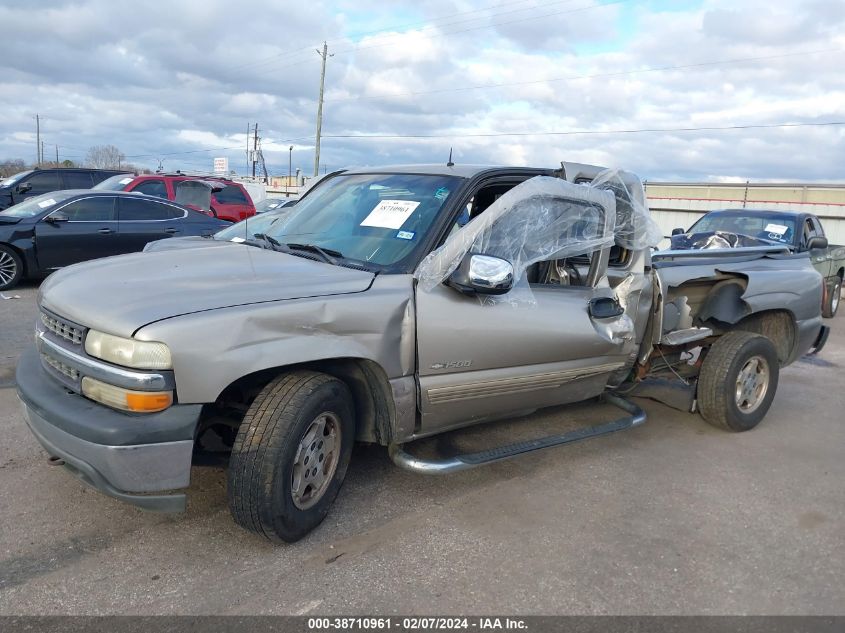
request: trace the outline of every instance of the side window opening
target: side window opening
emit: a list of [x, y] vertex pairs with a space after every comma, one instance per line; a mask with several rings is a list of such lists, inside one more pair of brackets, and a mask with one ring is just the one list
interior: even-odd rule
[[[592, 253], [586, 252], [559, 260], [551, 260], [534, 263], [526, 269], [526, 277], [529, 285], [552, 286], [587, 286], [587, 274], [591, 263]], [[494, 184], [480, 188], [469, 201], [466, 208], [459, 215], [449, 232], [447, 237], [478, 217], [497, 200], [508, 191], [521, 183], [514, 182], [505, 184]], [[623, 268], [628, 265], [631, 255], [630, 251], [618, 245], [613, 245], [610, 250], [608, 266], [612, 268]], [[587, 186], [592, 182], [586, 178], [577, 183]]]
[[148, 180], [142, 182], [132, 189], [133, 191], [165, 199], [168, 198], [165, 182], [162, 180], [154, 179], [156, 180]]
[[808, 246], [810, 239], [816, 235], [811, 219], [807, 218], [804, 223], [803, 232], [803, 245], [805, 248]]
[[476, 192], [458, 216], [447, 235], [447, 237], [455, 232], [482, 214], [491, 205], [503, 195], [520, 183], [518, 182], [505, 183], [493, 184], [482, 187]]
[[96, 197], [86, 198], [72, 202], [60, 209], [70, 222], [102, 222], [114, 220], [114, 198], [107, 196], [98, 196]]

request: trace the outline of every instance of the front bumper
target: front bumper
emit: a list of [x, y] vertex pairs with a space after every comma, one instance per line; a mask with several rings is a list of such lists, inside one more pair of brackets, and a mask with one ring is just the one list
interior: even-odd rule
[[20, 359], [16, 374], [18, 394], [23, 404], [26, 421], [33, 434], [51, 456], [60, 458], [68, 469], [83, 481], [103, 493], [145, 509], [164, 512], [185, 511], [186, 497], [184, 493], [162, 495], [149, 493], [177, 490], [189, 486], [194, 430], [200, 415], [201, 405], [176, 405], [159, 414], [145, 415], [124, 414], [93, 402], [68, 390], [46, 373], [35, 350], [29, 350]]

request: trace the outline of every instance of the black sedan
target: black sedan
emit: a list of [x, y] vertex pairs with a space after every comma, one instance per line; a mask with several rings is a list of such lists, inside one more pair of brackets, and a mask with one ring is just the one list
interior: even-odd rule
[[175, 236], [209, 236], [231, 224], [163, 199], [136, 193], [83, 190], [54, 191], [31, 199], [0, 212], [0, 290], [11, 288], [24, 277], [40, 277], [64, 266], [101, 257], [141, 251], [148, 242]]

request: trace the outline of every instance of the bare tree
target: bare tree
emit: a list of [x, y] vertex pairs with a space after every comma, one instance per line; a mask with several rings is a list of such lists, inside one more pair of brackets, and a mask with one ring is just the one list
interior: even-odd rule
[[93, 146], [87, 151], [85, 162], [86, 166], [101, 169], [118, 169], [125, 166], [125, 157], [119, 149], [112, 145], [103, 145], [101, 146]]
[[0, 177], [4, 178], [26, 170], [28, 168], [22, 159], [6, 159], [1, 161], [0, 162]]

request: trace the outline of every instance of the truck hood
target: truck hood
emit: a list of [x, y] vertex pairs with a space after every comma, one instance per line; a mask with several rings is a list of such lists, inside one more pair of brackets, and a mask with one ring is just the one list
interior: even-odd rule
[[144, 325], [174, 316], [240, 305], [362, 292], [370, 288], [374, 273], [317, 262], [292, 255], [235, 243], [209, 241], [208, 247], [131, 254], [97, 260], [71, 266], [51, 275], [40, 289], [40, 304], [59, 315], [83, 325], [121, 336], [130, 336]]
[[790, 247], [790, 244], [742, 234], [718, 230], [714, 231], [687, 233], [674, 235], [670, 238], [672, 250], [700, 250], [731, 248], [739, 248], [761, 246], [773, 246]]

